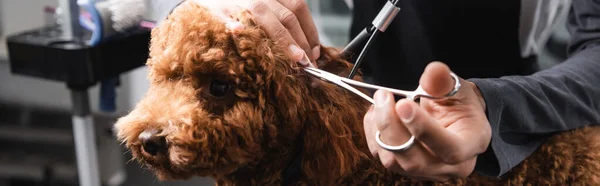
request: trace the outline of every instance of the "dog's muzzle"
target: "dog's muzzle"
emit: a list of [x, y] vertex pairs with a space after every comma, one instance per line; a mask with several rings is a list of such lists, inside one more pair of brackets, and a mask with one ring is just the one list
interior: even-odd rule
[[158, 155], [163, 154], [166, 152], [167, 148], [166, 140], [164, 136], [159, 136], [160, 130], [150, 129], [146, 130], [139, 135], [138, 138], [140, 141], [142, 145], [142, 150], [148, 154], [154, 156]]

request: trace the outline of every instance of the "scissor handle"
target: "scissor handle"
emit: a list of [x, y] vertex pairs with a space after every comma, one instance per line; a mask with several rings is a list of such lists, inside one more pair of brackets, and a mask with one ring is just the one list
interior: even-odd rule
[[460, 79], [455, 73], [451, 72], [450, 73], [451, 77], [455, 80], [454, 89], [444, 96], [445, 97], [450, 97], [456, 94], [460, 89], [462, 85], [461, 86]]
[[455, 83], [452, 90], [448, 93], [445, 95], [441, 97], [436, 97], [432, 96], [423, 89], [422, 88], [419, 84], [419, 86], [414, 92], [414, 94], [412, 98], [414, 100], [416, 100], [422, 97], [424, 97], [430, 99], [440, 99], [450, 97], [454, 95], [459, 91], [461, 87], [460, 78], [454, 73], [450, 72], [451, 77], [454, 79]]

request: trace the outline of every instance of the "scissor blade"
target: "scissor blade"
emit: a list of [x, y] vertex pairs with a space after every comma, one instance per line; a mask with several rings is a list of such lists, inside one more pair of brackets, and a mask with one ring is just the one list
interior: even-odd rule
[[412, 98], [417, 94], [413, 91], [408, 91], [395, 89], [369, 84], [362, 82], [346, 78], [341, 80], [344, 81], [344, 82], [355, 86], [377, 90], [381, 89], [392, 93], [393, 94], [402, 96], [413, 99]]
[[308, 68], [304, 68], [304, 71], [310, 74], [323, 80], [327, 80], [324, 75], [320, 72], [316, 71], [310, 67], [306, 67]]
[[347, 84], [340, 81], [340, 83], [335, 83], [338, 85], [354, 93], [355, 94], [360, 96], [371, 103], [374, 104], [374, 102], [373, 98], [370, 97], [363, 93], [357, 89]]
[[337, 85], [350, 91], [353, 93], [358, 95], [365, 99], [373, 104], [374, 104], [374, 100], [373, 99], [357, 89], [342, 81], [344, 78], [328, 72], [319, 69], [308, 67], [303, 69], [305, 70], [305, 71], [315, 76], [332, 83]]

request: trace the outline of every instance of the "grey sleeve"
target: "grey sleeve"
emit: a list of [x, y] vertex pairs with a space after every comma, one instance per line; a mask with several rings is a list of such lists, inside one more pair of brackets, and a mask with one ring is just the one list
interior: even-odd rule
[[487, 116], [492, 128], [492, 137], [490, 148], [478, 158], [475, 170], [483, 175], [499, 177], [507, 172], [534, 152], [553, 133], [579, 128], [589, 125], [600, 125], [600, 2], [596, 0], [578, 0], [572, 2], [572, 7], [569, 16], [568, 25], [572, 38], [569, 48], [570, 57], [562, 63], [550, 69], [539, 72], [529, 76], [512, 76], [490, 79], [469, 79], [480, 88], [487, 105]]

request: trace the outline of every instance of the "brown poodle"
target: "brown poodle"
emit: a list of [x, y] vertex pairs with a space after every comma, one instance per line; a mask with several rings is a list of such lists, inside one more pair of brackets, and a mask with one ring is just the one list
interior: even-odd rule
[[[600, 184], [600, 156], [599, 129], [587, 128], [564, 133], [551, 138], [548, 143], [529, 158], [502, 178], [492, 178], [479, 176], [475, 173], [465, 179], [450, 180], [442, 184], [413, 180], [386, 170], [377, 159], [371, 156], [366, 143], [362, 125], [363, 117], [370, 104], [357, 96], [334, 85], [323, 81], [316, 81], [318, 87], [311, 86], [312, 78], [302, 71], [300, 66], [285, 55], [284, 47], [278, 47], [254, 22], [251, 14], [247, 11], [231, 16], [245, 24], [245, 29], [232, 33], [203, 6], [187, 1], [180, 5], [161, 26], [152, 31], [150, 57], [147, 62], [151, 84], [148, 92], [131, 113], [120, 119], [115, 125], [119, 138], [133, 154], [134, 158], [157, 175], [160, 180], [185, 179], [194, 176], [208, 176], [214, 178], [218, 185], [436, 185], [486, 185], [490, 184], [517, 185], [531, 184], [535, 185]], [[335, 50], [324, 47], [318, 63], [319, 68], [342, 75], [348, 74], [351, 65], [338, 56]]]

